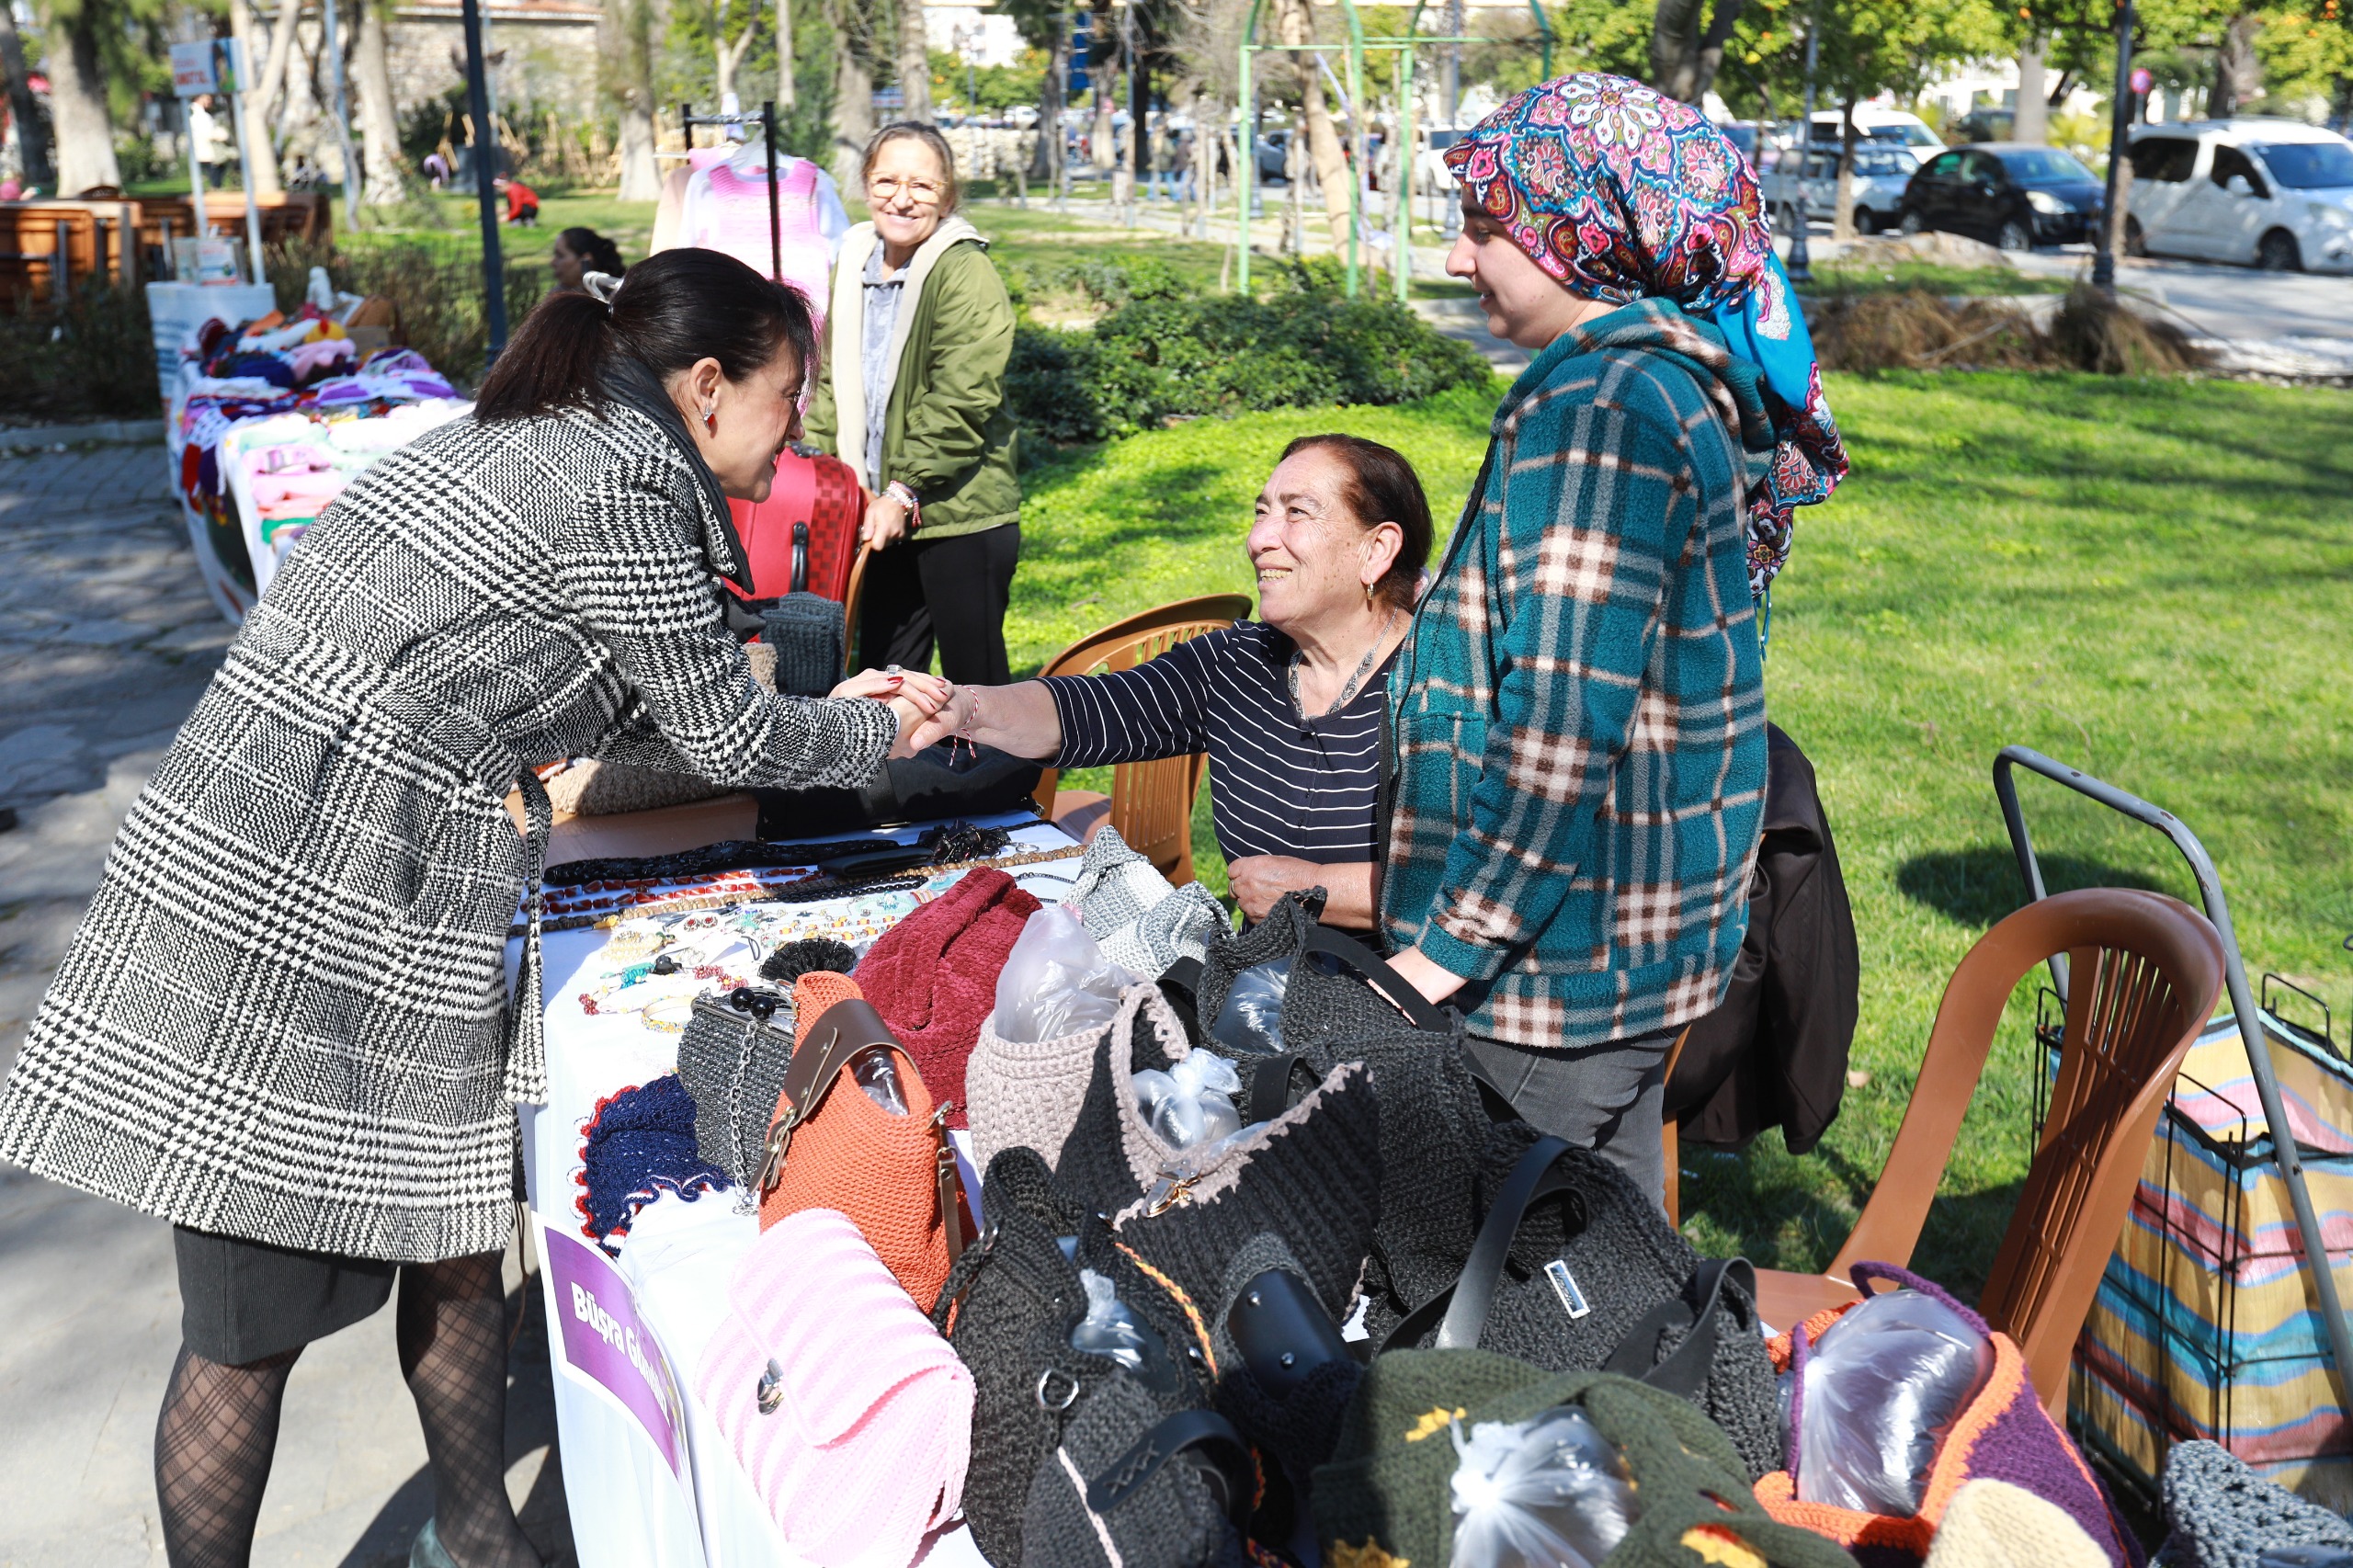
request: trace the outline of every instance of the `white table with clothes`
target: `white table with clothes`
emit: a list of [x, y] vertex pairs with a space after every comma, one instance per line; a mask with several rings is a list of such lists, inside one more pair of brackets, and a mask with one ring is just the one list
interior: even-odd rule
[[[688, 1199], [667, 1192], [638, 1212], [613, 1258], [584, 1229], [580, 1207], [583, 1134], [605, 1098], [675, 1071], [681, 1031], [665, 1024], [689, 1009], [676, 999], [726, 983], [682, 972], [668, 978], [669, 1006], [590, 1014], [582, 996], [609, 984], [627, 964], [605, 959], [608, 944], [642, 916], [624, 915], [614, 924], [543, 931], [548, 1101], [521, 1117], [526, 1176], [549, 1322], [563, 1471], [578, 1558], [584, 1568], [681, 1564], [715, 1568], [801, 1568], [713, 1419], [694, 1392], [695, 1370], [725, 1313], [729, 1278], [760, 1231], [733, 1189]], [[779, 943], [806, 937], [834, 936], [859, 949], [966, 873], [934, 872], [922, 886], [807, 902], [750, 902], [786, 880], [763, 871], [732, 873], [696, 905], [715, 905], [703, 951], [746, 978]], [[1026, 812], [974, 818], [977, 826], [1008, 828], [1013, 840], [999, 857], [1006, 870], [1042, 902], [1063, 897], [1079, 870], [1077, 846], [1059, 829]], [[960, 1520], [931, 1537], [919, 1561], [934, 1566], [986, 1565]], [[601, 909], [598, 892], [550, 889], [552, 909]], [[977, 1219], [979, 1183], [965, 1132], [951, 1132]], [[870, 835], [877, 845], [912, 842], [927, 824], [863, 835], [829, 835], [823, 843]], [[733, 948], [710, 940], [724, 928], [737, 932]], [[790, 845], [778, 845], [779, 866], [790, 865]], [[519, 941], [510, 942], [510, 971], [519, 958]], [[683, 898], [653, 908], [692, 908]], [[557, 914], [551, 925], [585, 918]]]

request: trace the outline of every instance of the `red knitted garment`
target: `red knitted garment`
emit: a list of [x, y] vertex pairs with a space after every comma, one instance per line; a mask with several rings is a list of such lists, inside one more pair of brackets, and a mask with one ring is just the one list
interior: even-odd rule
[[1041, 905], [1002, 869], [982, 868], [972, 870], [943, 896], [919, 908], [879, 939], [857, 966], [857, 984], [909, 1051], [934, 1096], [955, 1102], [947, 1125], [966, 1127], [965, 1073], [983, 1022], [994, 1006], [997, 979], [1026, 922]]

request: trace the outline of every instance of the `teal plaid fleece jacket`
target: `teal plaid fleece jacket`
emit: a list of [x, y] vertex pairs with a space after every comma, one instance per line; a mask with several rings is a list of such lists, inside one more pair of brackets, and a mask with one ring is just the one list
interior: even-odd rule
[[1482, 472], [1392, 671], [1393, 814], [1381, 899], [1384, 934], [1467, 981], [1457, 997], [1473, 1034], [1530, 1047], [1584, 1047], [1688, 1022], [1719, 1005], [1745, 930], [1747, 885], [1759, 838], [1767, 767], [1762, 660], [1745, 562], [1745, 500], [1751, 459], [1772, 446], [1757, 371], [1670, 302], [1647, 299], [1590, 321], [1547, 347], [1518, 380], [1496, 413]]

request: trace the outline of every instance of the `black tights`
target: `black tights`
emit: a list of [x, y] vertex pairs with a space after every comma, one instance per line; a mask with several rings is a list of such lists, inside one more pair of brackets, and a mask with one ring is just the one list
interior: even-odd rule
[[[417, 1406], [435, 1483], [437, 1526], [442, 1543], [461, 1568], [538, 1568], [539, 1559], [517, 1525], [504, 1487], [506, 1335], [499, 1253], [403, 1267], [395, 1317], [400, 1363]], [[300, 1347], [245, 1366], [222, 1366], [183, 1347], [168, 1381], [156, 1436], [155, 1463], [163, 1527], [170, 1568], [245, 1568], [277, 1439], [283, 1392]]]

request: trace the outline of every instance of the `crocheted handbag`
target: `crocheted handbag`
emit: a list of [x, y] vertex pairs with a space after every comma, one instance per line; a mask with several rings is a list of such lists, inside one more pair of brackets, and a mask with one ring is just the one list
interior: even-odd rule
[[726, 1312], [698, 1368], [695, 1388], [794, 1554], [843, 1568], [902, 1568], [917, 1555], [924, 1536], [948, 1520], [962, 1504], [972, 1428], [973, 1378], [845, 1215], [813, 1208], [764, 1230], [730, 1280]]
[[968, 871], [946, 893], [916, 909], [876, 941], [854, 971], [859, 988], [914, 1059], [933, 1094], [954, 1105], [948, 1126], [964, 1127], [967, 1064], [994, 1006], [997, 980], [1029, 917], [1041, 905], [1001, 869], [983, 866]]
[[1396, 1351], [1375, 1358], [1343, 1420], [1333, 1460], [1313, 1474], [1314, 1518], [1325, 1564], [1444, 1564], [1453, 1562], [1458, 1516], [1483, 1488], [1456, 1484], [1465, 1449], [1486, 1428], [1509, 1427], [1565, 1405], [1575, 1407], [1618, 1450], [1641, 1503], [1639, 1514], [1606, 1558], [1609, 1568], [1694, 1568], [1700, 1563], [1763, 1563], [1771, 1568], [1853, 1568], [1854, 1560], [1825, 1539], [1774, 1518], [1747, 1494], [1741, 1460], [1722, 1433], [1688, 1403], [1663, 1391], [1601, 1371], [1549, 1375], [1517, 1359], [1476, 1350]]
[[[1034, 1480], [1042, 1467], [1052, 1463], [1077, 1406], [1116, 1375], [1126, 1375], [1163, 1416], [1202, 1407], [1213, 1371], [1198, 1307], [1158, 1273], [1147, 1270], [1099, 1217], [1059, 1187], [1036, 1151], [1016, 1146], [994, 1157], [984, 1173], [982, 1196], [987, 1229], [957, 1264], [934, 1304], [931, 1322], [943, 1329], [974, 1377], [973, 1454], [962, 1504], [976, 1546], [995, 1564], [1024, 1561], [1023, 1519]], [[1146, 1330], [1133, 1367], [1072, 1344], [1090, 1305], [1081, 1270], [1105, 1278]]]
[[1129, 846], [1115, 829], [1105, 824], [1090, 837], [1078, 876], [1064, 901], [1076, 910], [1082, 925], [1097, 941], [1107, 958], [1139, 975], [1158, 975], [1181, 959], [1201, 961], [1214, 934], [1232, 931], [1229, 918], [1211, 892], [1196, 881], [1179, 888], [1170, 884], [1147, 858]]
[[809, 529], [806, 522], [794, 522], [791, 531], [792, 542], [789, 589], [762, 612], [761, 641], [775, 651], [775, 689], [785, 695], [824, 698], [841, 678], [846, 667], [846, 607], [836, 599], [809, 591]]
[[1931, 1281], [1891, 1265], [1863, 1262], [1850, 1270], [1858, 1290], [1870, 1297], [1875, 1278], [1917, 1290], [1938, 1301], [1993, 1344], [1994, 1367], [1982, 1388], [1953, 1420], [1931, 1467], [1918, 1513], [1906, 1517], [1874, 1514], [1798, 1499], [1796, 1474], [1805, 1408], [1804, 1368], [1810, 1347], [1834, 1322], [1860, 1302], [1822, 1312], [1771, 1341], [1768, 1347], [1776, 1369], [1793, 1372], [1786, 1467], [1757, 1480], [1755, 1494], [1774, 1517], [1824, 1535], [1883, 1563], [1925, 1561], [1948, 1507], [1964, 1483], [1982, 1478], [2010, 1482], [2059, 1506], [2097, 1543], [2114, 1568], [2138, 1568], [2143, 1559], [2137, 1538], [2120, 1520], [2075, 1445], [2048, 1415], [2029, 1381], [2018, 1346]]
[[1401, 1019], [1423, 1030], [1444, 1033], [1454, 1027], [1443, 1010], [1430, 1006], [1381, 958], [1358, 939], [1318, 923], [1324, 901], [1323, 889], [1284, 894], [1259, 923], [1239, 935], [1212, 934], [1194, 990], [1199, 1019], [1205, 1027], [1215, 1021], [1236, 978], [1245, 971], [1278, 960], [1290, 964], [1280, 1013], [1283, 1049], [1313, 1051], [1397, 1031]]
[[791, 1003], [781, 992], [740, 988], [726, 995], [698, 996], [677, 1051], [678, 1074], [694, 1103], [697, 1145], [703, 1160], [724, 1170], [738, 1187], [750, 1191], [764, 1157], [766, 1139], [793, 1050]]
[[[1123, 994], [1118, 1015], [1097, 1038], [1080, 1108], [1053, 1169], [1062, 1186], [1202, 1299], [1214, 1298], [1226, 1259], [1245, 1237], [1269, 1231], [1289, 1240], [1326, 1301], [1346, 1302], [1362, 1271], [1380, 1210], [1379, 1113], [1364, 1065], [1344, 1062], [1320, 1076], [1294, 1105], [1274, 1094], [1270, 1113], [1231, 1137], [1179, 1150], [1155, 1134], [1141, 1110], [1132, 1078], [1140, 1067], [1169, 1067], [1194, 1050], [1156, 986], [1140, 983]], [[1251, 1064], [1279, 1075], [1293, 1063], [1277, 1057]]]
[[1089, 1082], [1090, 1065], [1107, 1028], [1092, 1026], [1038, 1041], [1009, 1040], [997, 1031], [994, 1008], [984, 1019], [965, 1072], [974, 1165], [984, 1172], [1001, 1151], [1020, 1146], [1038, 1151], [1050, 1166], [1058, 1158], [1076, 1118]]
[[1457, 1281], [1416, 1306], [1383, 1338], [1383, 1349], [1484, 1347], [1556, 1372], [1603, 1370], [1638, 1378], [1691, 1401], [1726, 1432], [1753, 1479], [1773, 1468], [1780, 1450], [1776, 1386], [1756, 1318], [1754, 1272], [1745, 1261], [1703, 1262], [1615, 1166], [1557, 1138], [1537, 1137], [1513, 1164], [1486, 1210]]
[[[847, 977], [823, 971], [802, 975], [795, 983], [796, 1038], [757, 1177], [763, 1231], [805, 1209], [835, 1209], [848, 1215], [915, 1301], [927, 1306], [935, 1299], [954, 1260], [964, 1250], [968, 1222], [955, 1156], [944, 1131], [947, 1105], [934, 1103], [911, 1059]], [[904, 1112], [888, 1110], [863, 1089], [851, 1072], [857, 1058], [878, 1046], [895, 1054]]]
[[1167, 1414], [1127, 1373], [1118, 1372], [1086, 1394], [1073, 1410], [1054, 1454], [1036, 1472], [1023, 1510], [1023, 1568], [1252, 1568], [1245, 1537], [1256, 1484], [1256, 1458], [1231, 1424], [1211, 1410], [1194, 1409]]

